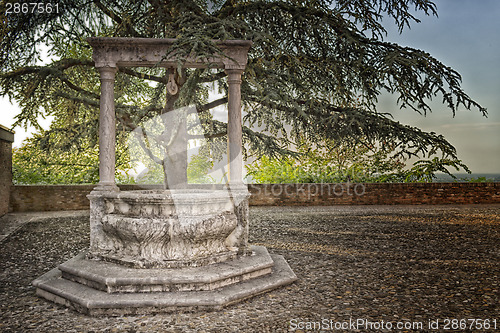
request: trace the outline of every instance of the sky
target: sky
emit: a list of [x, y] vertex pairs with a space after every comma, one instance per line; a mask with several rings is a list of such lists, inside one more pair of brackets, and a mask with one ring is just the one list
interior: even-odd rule
[[[379, 111], [392, 113], [394, 118], [402, 123], [418, 127], [426, 131], [432, 131], [442, 135], [456, 147], [458, 156], [469, 168], [474, 173], [500, 173], [500, 37], [500, 0], [435, 0], [439, 17], [417, 13], [417, 17], [423, 21], [419, 24], [413, 24], [400, 35], [390, 19], [383, 23], [389, 31], [386, 40], [426, 51], [445, 64], [458, 71], [462, 76], [462, 86], [466, 93], [488, 110], [488, 118], [483, 117], [477, 110], [468, 111], [461, 108], [453, 118], [451, 110], [441, 103], [441, 97], [437, 97], [431, 104], [433, 112], [424, 117], [409, 109], [398, 109], [394, 96], [384, 95], [379, 99]], [[14, 122], [14, 117], [19, 111], [18, 107], [9, 103], [8, 99], [0, 99], [0, 124], [10, 128]], [[14, 147], [19, 147], [24, 139], [32, 133], [33, 129], [14, 128], [16, 133]], [[49, 127], [51, 118], [40, 121], [44, 129]]]
[[462, 76], [462, 87], [467, 94], [488, 110], [488, 118], [483, 117], [477, 110], [469, 111], [462, 107], [453, 118], [451, 110], [441, 103], [442, 98], [438, 96], [431, 104], [433, 112], [425, 117], [409, 109], [399, 109], [395, 103], [395, 97], [385, 95], [379, 101], [380, 111], [390, 112], [395, 119], [403, 123], [441, 134], [456, 147], [458, 156], [469, 168], [474, 173], [500, 173], [500, 37], [500, 0], [436, 0], [438, 17], [421, 15], [416, 16], [423, 21], [419, 24], [413, 24], [400, 35], [395, 27], [390, 30], [387, 40], [426, 51], [446, 65], [458, 71]]

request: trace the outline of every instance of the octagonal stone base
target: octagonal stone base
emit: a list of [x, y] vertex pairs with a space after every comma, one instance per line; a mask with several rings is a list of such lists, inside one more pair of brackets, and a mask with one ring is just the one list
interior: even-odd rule
[[217, 310], [226, 306], [293, 282], [297, 278], [282, 256], [270, 255], [264, 247], [252, 247], [252, 255], [245, 256], [223, 263], [218, 263], [203, 267], [197, 267], [150, 269], [140, 269], [128, 268], [114, 263], [86, 259], [84, 254], [79, 255], [42, 276], [33, 282], [39, 296], [90, 315], [115, 315], [202, 310]]
[[295, 281], [296, 277], [282, 256], [269, 254], [265, 247], [248, 247], [248, 193], [246, 189], [214, 190], [127, 191], [95, 190], [88, 196], [91, 203], [90, 232], [90, 247], [88, 253], [79, 255], [42, 276], [33, 282], [39, 296], [91, 315], [115, 315], [177, 311], [189, 311], [199, 309], [214, 310]]

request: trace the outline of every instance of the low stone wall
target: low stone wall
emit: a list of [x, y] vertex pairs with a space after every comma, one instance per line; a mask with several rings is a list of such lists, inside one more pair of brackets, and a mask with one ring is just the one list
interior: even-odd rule
[[250, 201], [250, 205], [371, 205], [375, 204], [386, 205], [405, 204], [409, 205], [430, 204], [487, 204], [500, 203], [500, 183], [362, 183], [358, 184], [348, 183], [340, 183], [338, 184], [269, 184], [249, 185], [249, 189], [252, 195]]
[[[10, 211], [16, 212], [33, 211], [48, 211], [71, 210], [82, 210], [89, 209], [90, 202], [86, 196], [89, 194], [96, 185], [13, 185], [10, 196]], [[132, 185], [120, 185], [120, 188], [124, 190], [139, 189], [139, 187]]]
[[33, 211], [46, 211], [69, 210], [78, 210], [89, 209], [89, 201], [86, 197], [96, 185], [13, 185], [10, 197], [10, 211], [16, 212]]
[[[255, 206], [264, 205], [363, 205], [377, 204], [381, 205], [412, 204], [487, 204], [500, 203], [500, 183], [388, 183], [344, 184], [253, 184], [248, 186], [251, 193], [250, 204]], [[96, 185], [33, 185], [23, 186], [17, 185], [12, 187], [10, 198], [10, 210], [15, 212], [32, 211], [77, 210], [89, 208], [89, 202], [86, 196]], [[120, 185], [121, 190], [128, 190], [145, 188], [134, 185]], [[159, 186], [150, 186], [147, 188], [162, 188]], [[202, 186], [202, 188], [210, 188], [210, 186]]]

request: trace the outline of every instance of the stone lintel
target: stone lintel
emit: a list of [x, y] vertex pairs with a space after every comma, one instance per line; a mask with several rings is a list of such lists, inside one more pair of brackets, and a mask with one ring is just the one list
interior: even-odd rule
[[[166, 54], [177, 39], [130, 38], [126, 37], [92, 37], [87, 39], [88, 43], [93, 47], [93, 59], [95, 63], [95, 67], [135, 67], [139, 66], [146, 67], [158, 66], [165, 67], [177, 67], [177, 57], [165, 58]], [[253, 42], [246, 40], [214, 40], [215, 45], [219, 48], [225, 56], [215, 55], [206, 59], [187, 58], [184, 67], [197, 68], [201, 68], [205, 67], [209, 64], [222, 68], [231, 69], [239, 69], [243, 70], [246, 66], [247, 60], [247, 53]]]

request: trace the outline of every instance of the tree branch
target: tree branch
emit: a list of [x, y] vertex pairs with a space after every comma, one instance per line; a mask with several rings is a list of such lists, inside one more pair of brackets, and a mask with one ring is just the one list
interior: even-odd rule
[[188, 135], [188, 139], [211, 139], [216, 138], [223, 137], [227, 135], [227, 133], [226, 131], [218, 133], [209, 135]]
[[166, 77], [160, 77], [143, 73], [138, 72], [126, 67], [119, 67], [119, 71], [126, 74], [134, 76], [138, 78], [154, 81], [165, 84], [167, 83], [167, 81]]
[[93, 0], [93, 3], [100, 9], [108, 16], [120, 26], [124, 26], [126, 30], [127, 31], [132, 35], [135, 37], [139, 37], [139, 34], [128, 22], [124, 23], [121, 17], [115, 13], [110, 9], [102, 4], [100, 0]]
[[138, 131], [134, 131], [134, 135], [135, 135], [141, 147], [148, 156], [156, 163], [160, 165], [163, 165], [163, 161], [154, 155], [150, 149], [151, 148], [146, 146], [144, 142], [144, 140], [147, 144], [149, 146], [149, 144], [146, 139], [147, 138], [147, 134], [146, 134], [144, 129], [142, 128], [141, 134], [138, 133]]
[[109, 17], [114, 21], [119, 24], [121, 25], [123, 21], [122, 20], [120, 17], [111, 10], [102, 4], [100, 0], [93, 0], [93, 3]]
[[204, 112], [216, 107], [224, 104], [228, 102], [227, 96], [222, 98], [218, 99], [203, 105], [199, 106], [196, 107], [196, 111], [199, 113]]
[[22, 67], [13, 71], [1, 74], [4, 78], [8, 79], [29, 74], [40, 72], [45, 70], [46, 71], [57, 70], [62, 71], [69, 68], [76, 66], [94, 66], [94, 62], [89, 60], [77, 59], [63, 59], [63, 60], [55, 62], [47, 66], [30, 66]]
[[77, 86], [67, 79], [67, 78], [64, 77], [60, 79], [63, 82], [69, 87], [74, 90], [88, 96], [98, 99], [100, 99], [100, 96], [97, 94], [86, 90], [78, 86]]
[[200, 77], [199, 82], [204, 83], [212, 82], [223, 78], [226, 76], [226, 73], [222, 71], [223, 72], [220, 72], [206, 76]]

